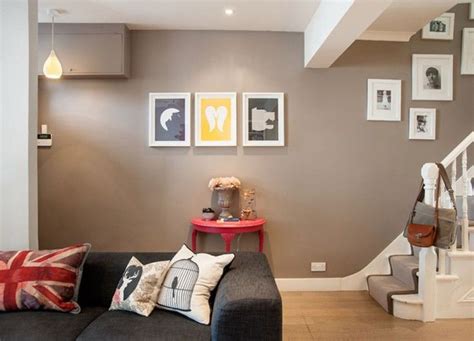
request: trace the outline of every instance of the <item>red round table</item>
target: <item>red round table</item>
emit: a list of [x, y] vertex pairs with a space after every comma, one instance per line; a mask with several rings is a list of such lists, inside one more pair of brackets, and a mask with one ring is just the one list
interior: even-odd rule
[[264, 231], [263, 227], [266, 222], [262, 217], [254, 220], [244, 220], [237, 222], [218, 222], [215, 220], [210, 221], [199, 218], [194, 218], [192, 221], [193, 228], [192, 235], [192, 248], [193, 252], [196, 252], [196, 238], [198, 232], [213, 234], [220, 234], [225, 243], [225, 251], [230, 252], [232, 240], [233, 240], [236, 234], [254, 232], [259, 232], [259, 252], [263, 252], [264, 236]]

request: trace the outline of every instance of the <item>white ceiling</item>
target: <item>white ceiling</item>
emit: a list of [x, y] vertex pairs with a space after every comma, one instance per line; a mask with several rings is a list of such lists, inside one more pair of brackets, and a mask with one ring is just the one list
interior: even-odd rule
[[[170, 29], [193, 30], [238, 30], [261, 31], [280, 31], [303, 32], [321, 0], [39, 0], [39, 22], [51, 22], [47, 14], [47, 9], [58, 9], [66, 11], [63, 15], [56, 19], [56, 22], [79, 23], [126, 23], [130, 29]], [[234, 8], [234, 15], [229, 17], [223, 13], [226, 8]]]

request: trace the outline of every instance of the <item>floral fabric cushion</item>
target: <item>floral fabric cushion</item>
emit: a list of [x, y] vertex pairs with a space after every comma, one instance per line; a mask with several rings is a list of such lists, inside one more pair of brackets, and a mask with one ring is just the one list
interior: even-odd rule
[[0, 252], [0, 311], [35, 310], [54, 310], [75, 313], [80, 312], [80, 307], [76, 301], [83, 265], [90, 249], [90, 244], [80, 244], [61, 249], [36, 251], [30, 250]]
[[132, 257], [127, 266], [119, 282], [113, 297], [111, 305], [109, 310], [124, 310], [134, 312], [143, 316], [149, 316], [153, 310], [169, 261], [156, 262], [144, 265], [136, 258]]
[[214, 256], [203, 253], [195, 254], [184, 244], [173, 258], [160, 291], [157, 304], [159, 308], [175, 311], [188, 317], [202, 324], [209, 324], [211, 311], [209, 300], [211, 292], [216, 286], [220, 279], [226, 266], [231, 263], [235, 256], [234, 254], [227, 254], [218, 256]]

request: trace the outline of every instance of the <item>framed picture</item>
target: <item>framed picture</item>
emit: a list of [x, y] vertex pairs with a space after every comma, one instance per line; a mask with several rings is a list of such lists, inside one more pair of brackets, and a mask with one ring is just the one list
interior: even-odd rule
[[190, 146], [190, 93], [149, 93], [149, 146], [154, 147], [179, 147]]
[[237, 128], [236, 121], [236, 93], [195, 93], [195, 146], [237, 146], [236, 132]]
[[409, 139], [422, 140], [435, 140], [436, 136], [436, 109], [426, 108], [410, 108], [409, 135]]
[[243, 93], [242, 102], [243, 100], [243, 119], [242, 123], [243, 141], [244, 146], [285, 146], [284, 111], [284, 93]]
[[474, 75], [474, 28], [464, 28], [463, 31], [462, 52], [461, 67], [461, 75]]
[[381, 79], [368, 79], [367, 104], [367, 120], [378, 121], [401, 121], [401, 80]]
[[422, 39], [447, 40], [453, 40], [454, 34], [454, 27], [455, 13], [445, 13], [440, 16], [432, 20], [426, 25], [424, 27], [422, 31]]
[[453, 98], [453, 55], [434, 55], [414, 54], [412, 58], [412, 100], [428, 100], [451, 101]]

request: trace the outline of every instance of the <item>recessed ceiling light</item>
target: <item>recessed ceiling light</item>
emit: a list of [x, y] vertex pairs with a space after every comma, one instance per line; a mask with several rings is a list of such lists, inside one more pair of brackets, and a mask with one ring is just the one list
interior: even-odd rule
[[226, 8], [228, 9], [224, 9], [226, 10], [224, 11], [227, 16], [232, 16], [234, 14], [234, 10], [230, 8]]

